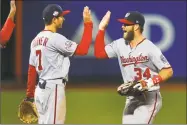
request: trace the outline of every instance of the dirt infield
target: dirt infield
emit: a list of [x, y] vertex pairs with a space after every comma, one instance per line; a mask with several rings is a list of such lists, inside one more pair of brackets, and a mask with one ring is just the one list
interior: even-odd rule
[[[116, 89], [119, 84], [113, 83], [109, 83], [109, 84], [105, 82], [98, 83], [98, 82], [96, 83], [76, 83], [70, 84], [72, 83], [67, 83], [66, 88], [67, 89], [85, 89], [90, 90], [94, 89], [94, 90], [98, 89], [96, 90], [105, 89]], [[178, 91], [186, 91], [186, 89], [187, 87], [185, 82], [181, 83], [182, 82], [176, 82], [174, 83], [164, 83], [159, 86], [161, 86], [161, 90], [165, 90]], [[12, 91], [17, 90], [21, 90], [26, 89], [26, 84], [17, 84], [13, 82], [8, 82], [10, 83], [1, 83], [1, 90], [4, 91], [8, 90]]]

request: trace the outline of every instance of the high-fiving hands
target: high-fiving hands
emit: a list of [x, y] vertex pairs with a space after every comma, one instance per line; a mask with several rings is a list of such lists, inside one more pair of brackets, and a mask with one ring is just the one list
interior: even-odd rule
[[109, 22], [111, 13], [112, 12], [108, 11], [107, 12], [103, 18], [102, 19], [99, 25], [99, 30], [105, 30]]
[[10, 3], [10, 8], [9, 19], [10, 17], [13, 21], [15, 16], [16, 11], [16, 7], [15, 0], [11, 0]]
[[83, 17], [84, 23], [91, 22], [92, 22], [91, 10], [90, 10], [88, 6], [84, 7], [83, 13]]
[[12, 12], [16, 12], [16, 7], [15, 0], [11, 0], [10, 3], [10, 11]]

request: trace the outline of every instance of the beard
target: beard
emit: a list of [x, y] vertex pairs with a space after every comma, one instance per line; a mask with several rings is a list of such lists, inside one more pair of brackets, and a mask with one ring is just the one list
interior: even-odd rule
[[62, 28], [62, 23], [61, 23], [57, 25], [57, 28]]
[[127, 46], [134, 38], [134, 31], [129, 31], [125, 37], [124, 35], [125, 42]]

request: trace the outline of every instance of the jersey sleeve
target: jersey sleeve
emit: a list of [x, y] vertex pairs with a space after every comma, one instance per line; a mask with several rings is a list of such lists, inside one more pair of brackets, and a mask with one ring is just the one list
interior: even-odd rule
[[77, 47], [77, 43], [70, 40], [63, 36], [62, 35], [58, 34], [55, 39], [54, 44], [55, 48], [59, 51], [63, 53], [63, 55], [68, 56], [72, 56], [74, 53]]
[[14, 22], [9, 18], [7, 18], [7, 19], [2, 29], [1, 31], [0, 29], [0, 44], [5, 45], [10, 38], [12, 33], [15, 26]]
[[30, 65], [35, 66], [34, 59], [34, 55], [32, 51], [30, 52], [29, 63]]
[[171, 67], [171, 66], [168, 61], [162, 53], [160, 49], [156, 46], [153, 46], [149, 49], [151, 50], [150, 53], [150, 58], [154, 65], [160, 70], [164, 68], [168, 68]]
[[117, 48], [116, 41], [111, 42], [113, 43], [108, 44], [105, 46], [105, 50], [109, 58], [112, 58], [117, 57]]

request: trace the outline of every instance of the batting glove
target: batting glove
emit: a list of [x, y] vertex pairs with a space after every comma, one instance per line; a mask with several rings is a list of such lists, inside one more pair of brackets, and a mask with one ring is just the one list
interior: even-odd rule
[[150, 78], [147, 80], [142, 80], [138, 82], [139, 83], [132, 87], [135, 89], [137, 89], [141, 91], [148, 90], [153, 86], [154, 86], [154, 83], [152, 79]]

